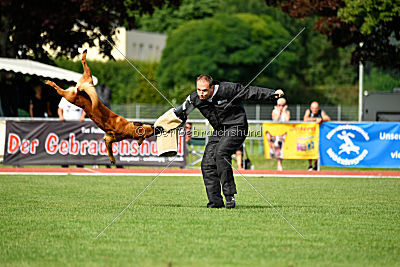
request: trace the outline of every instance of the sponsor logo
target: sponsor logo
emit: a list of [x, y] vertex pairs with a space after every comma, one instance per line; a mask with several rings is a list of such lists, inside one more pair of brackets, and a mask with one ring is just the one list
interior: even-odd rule
[[331, 159], [339, 164], [346, 166], [353, 166], [358, 164], [366, 157], [368, 153], [368, 149], [363, 149], [357, 145], [353, 142], [356, 137], [362, 138], [366, 141], [370, 140], [369, 134], [361, 128], [355, 125], [342, 125], [335, 128], [328, 133], [326, 137], [328, 140], [332, 140], [333, 138], [337, 138], [342, 143], [336, 148], [329, 147], [326, 152]]

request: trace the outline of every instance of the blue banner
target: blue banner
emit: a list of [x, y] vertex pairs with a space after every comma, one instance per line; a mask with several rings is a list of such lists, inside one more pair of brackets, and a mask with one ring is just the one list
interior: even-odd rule
[[368, 123], [346, 124], [341, 123], [325, 122], [320, 127], [320, 157], [322, 166], [354, 167], [373, 168], [400, 168], [400, 122], [374, 122]]

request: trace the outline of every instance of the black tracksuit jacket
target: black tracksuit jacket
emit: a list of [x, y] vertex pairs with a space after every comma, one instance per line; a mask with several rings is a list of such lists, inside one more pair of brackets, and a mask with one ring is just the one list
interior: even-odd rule
[[183, 114], [187, 116], [194, 108], [198, 108], [204, 117], [207, 118], [214, 129], [228, 128], [234, 126], [241, 128], [248, 128], [247, 119], [243, 104], [243, 100], [249, 100], [258, 101], [271, 99], [272, 96], [276, 90], [253, 86], [249, 86], [243, 90], [243, 86], [241, 84], [228, 82], [215, 82], [214, 85], [218, 87], [217, 92], [213, 95], [211, 99], [203, 100], [200, 99], [196, 92], [194, 92], [188, 96], [184, 104], [177, 108], [176, 112], [179, 117]]

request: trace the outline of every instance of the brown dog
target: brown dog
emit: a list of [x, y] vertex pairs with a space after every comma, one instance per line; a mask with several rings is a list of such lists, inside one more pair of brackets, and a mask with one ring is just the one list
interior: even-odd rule
[[82, 63], [84, 71], [84, 74], [75, 87], [64, 90], [52, 81], [46, 81], [45, 83], [55, 88], [58, 94], [77, 106], [81, 107], [95, 124], [105, 132], [104, 138], [111, 163], [115, 164], [115, 159], [112, 150], [112, 143], [127, 139], [137, 139], [140, 146], [144, 139], [153, 135], [154, 129], [152, 125], [148, 125], [138, 122], [130, 123], [123, 117], [114, 113], [103, 104], [98, 97], [93, 82], [91, 71], [87, 65], [86, 58], [87, 51], [85, 50], [82, 57]]

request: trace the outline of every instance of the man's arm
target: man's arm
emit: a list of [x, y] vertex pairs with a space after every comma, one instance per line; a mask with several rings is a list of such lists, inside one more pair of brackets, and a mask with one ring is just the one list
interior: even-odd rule
[[276, 109], [275, 108], [272, 112], [272, 119], [273, 121], [277, 121], [278, 120], [280, 116], [280, 112]]
[[315, 121], [315, 118], [311, 118], [310, 115], [310, 111], [311, 110], [307, 109], [304, 115], [303, 120], [306, 121]]
[[33, 114], [33, 108], [34, 108], [32, 103], [30, 103], [29, 107], [29, 111], [30, 117], [34, 117]]
[[86, 113], [83, 109], [82, 112], [80, 119], [80, 122], [83, 122], [85, 119]]
[[254, 86], [249, 86], [247, 90], [246, 88], [246, 93], [244, 99], [247, 100], [256, 100], [254, 101], [261, 100], [269, 100], [276, 99], [280, 97], [284, 94], [282, 90], [280, 89], [277, 90], [273, 89], [265, 88]]
[[186, 99], [184, 103], [176, 108], [175, 111], [175, 113], [181, 120], [186, 121], [188, 115], [194, 110], [194, 106], [192, 102], [190, 100], [190, 94]]
[[321, 113], [322, 119], [324, 121], [330, 121], [331, 119], [325, 112], [323, 109]]
[[225, 82], [223, 86], [227, 86], [231, 87], [230, 90], [233, 93], [232, 98], [241, 98], [239, 99], [258, 101], [269, 100], [283, 96], [284, 93], [281, 89], [277, 90], [273, 89], [265, 88], [254, 86], [249, 86], [246, 88], [243, 87], [243, 85], [236, 83]]
[[285, 111], [286, 116], [285, 121], [289, 121], [291, 116], [290, 111], [288, 110]]
[[63, 109], [59, 107], [57, 111], [60, 121], [65, 121], [64, 117], [63, 116]]

